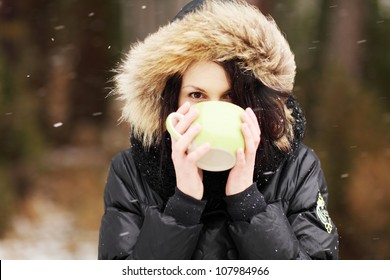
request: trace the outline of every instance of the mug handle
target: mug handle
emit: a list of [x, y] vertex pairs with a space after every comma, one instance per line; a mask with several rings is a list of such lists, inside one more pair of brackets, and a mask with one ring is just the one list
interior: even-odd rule
[[174, 112], [170, 114], [169, 114], [166, 120], [166, 127], [168, 131], [175, 140], [177, 140], [182, 136], [175, 128], [173, 124], [173, 120], [182, 120], [184, 117], [184, 115], [180, 113]]

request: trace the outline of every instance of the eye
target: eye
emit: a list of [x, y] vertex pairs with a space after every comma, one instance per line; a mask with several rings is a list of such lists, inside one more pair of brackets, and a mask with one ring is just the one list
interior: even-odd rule
[[232, 96], [233, 96], [232, 92], [230, 92], [226, 93], [226, 94], [222, 96], [222, 100], [228, 101], [232, 101]]
[[205, 97], [203, 93], [199, 92], [192, 92], [188, 95], [192, 98], [195, 99], [201, 99]]

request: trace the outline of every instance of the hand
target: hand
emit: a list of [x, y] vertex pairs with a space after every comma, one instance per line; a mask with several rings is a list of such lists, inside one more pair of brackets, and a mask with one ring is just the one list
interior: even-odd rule
[[261, 134], [260, 127], [257, 120], [256, 116], [251, 108], [247, 108], [241, 117], [243, 123], [241, 128], [245, 141], [245, 153], [242, 148], [237, 151], [237, 161], [234, 167], [230, 171], [225, 191], [227, 196], [233, 195], [239, 193], [243, 191], [252, 185], [253, 181], [254, 168], [256, 156], [256, 152], [260, 142], [261, 138]]
[[186, 116], [175, 125], [176, 130], [182, 135], [178, 140], [172, 139], [172, 158], [174, 165], [176, 176], [176, 183], [180, 191], [199, 200], [202, 199], [204, 190], [203, 186], [202, 177], [203, 175], [202, 170], [197, 167], [196, 162], [210, 150], [210, 145], [206, 144], [202, 145], [192, 152], [188, 152], [188, 149], [195, 136], [200, 132], [201, 128], [199, 124], [194, 125], [191, 123], [195, 120], [199, 113], [196, 109], [190, 108], [190, 103], [188, 101], [179, 108], [177, 112]]

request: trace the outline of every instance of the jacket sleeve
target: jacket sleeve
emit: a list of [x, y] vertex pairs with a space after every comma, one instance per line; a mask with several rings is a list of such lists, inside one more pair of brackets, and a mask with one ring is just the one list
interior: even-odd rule
[[104, 194], [104, 213], [101, 222], [99, 236], [98, 259], [190, 259], [194, 250], [201, 230], [201, 225], [197, 224], [188, 226], [177, 223], [174, 218], [161, 212], [161, 199], [146, 184], [137, 170], [129, 152], [123, 152], [112, 160]]
[[327, 203], [327, 188], [319, 160], [311, 150], [306, 148], [300, 150], [298, 157], [291, 160], [283, 168], [278, 175], [274, 177], [268, 187], [284, 191], [279, 191], [279, 195], [263, 209], [249, 219], [232, 221], [229, 230], [242, 259], [338, 259], [338, 233], [326, 209]]

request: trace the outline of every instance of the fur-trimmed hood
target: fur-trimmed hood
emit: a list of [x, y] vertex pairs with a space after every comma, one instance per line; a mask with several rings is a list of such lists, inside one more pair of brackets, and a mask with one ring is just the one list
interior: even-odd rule
[[[169, 77], [175, 74], [182, 75], [193, 61], [216, 61], [221, 62], [234, 59], [242, 62], [240, 66], [243, 71], [251, 71], [264, 84], [273, 89], [284, 92], [291, 93], [295, 76], [295, 63], [294, 56], [286, 40], [272, 19], [263, 15], [258, 9], [240, 0], [223, 1], [219, 0], [204, 0], [200, 6], [191, 7], [191, 11], [186, 11], [185, 15], [162, 27], [156, 32], [150, 35], [142, 42], [138, 42], [133, 45], [117, 71], [115, 78], [116, 85], [114, 91], [120, 100], [124, 101], [122, 113], [122, 120], [129, 122], [133, 133], [136, 137], [143, 137], [142, 141], [145, 148], [157, 143], [160, 122], [161, 102], [161, 94]], [[294, 120], [289, 118], [291, 129]]]

